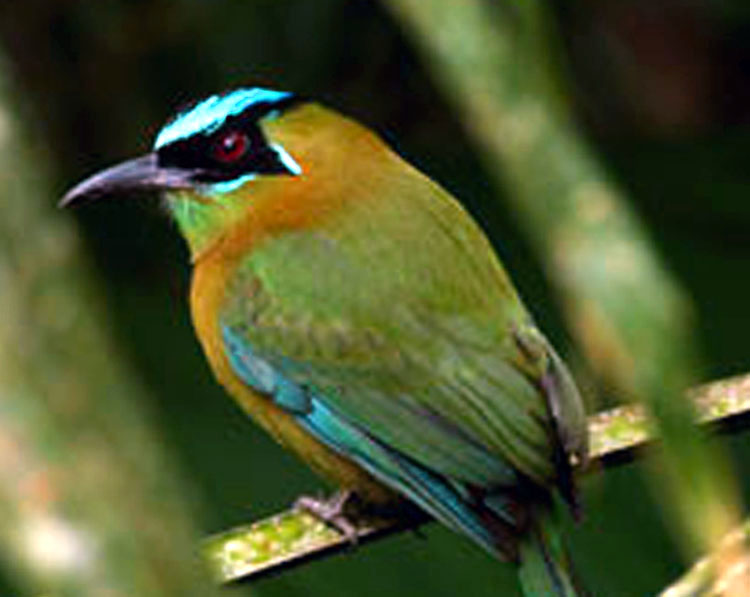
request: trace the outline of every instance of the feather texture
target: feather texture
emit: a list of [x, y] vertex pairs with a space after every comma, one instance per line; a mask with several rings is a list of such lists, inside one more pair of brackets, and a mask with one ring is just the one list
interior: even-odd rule
[[219, 379], [256, 420], [323, 475], [375, 502], [406, 497], [448, 526], [468, 536], [496, 556], [516, 560], [533, 542], [551, 504], [550, 493], [556, 485], [572, 506], [576, 504], [569, 457], [586, 460], [586, 426], [579, 395], [566, 368], [532, 320], [482, 232], [446, 192], [393, 153], [366, 129], [312, 103], [263, 123], [263, 134], [299, 165], [298, 177], [259, 177], [208, 201], [191, 200], [190, 193], [172, 194], [173, 211], [191, 246], [195, 263], [192, 303], [195, 327]]
[[395, 154], [373, 133], [340, 115], [287, 93], [258, 89], [241, 89], [208, 98], [181, 112], [160, 130], [153, 153], [108, 169], [79, 184], [64, 197], [65, 204], [127, 190], [164, 190], [168, 208], [189, 245], [194, 265], [190, 307], [196, 332], [217, 379], [257, 423], [329, 481], [356, 493], [368, 503], [392, 506], [407, 498], [451, 528], [465, 534], [493, 555], [520, 562], [520, 581], [529, 597], [577, 595], [551, 513], [555, 488], [577, 510], [571, 458], [583, 463], [586, 457], [586, 422], [578, 391], [565, 366], [529, 316], [483, 233], [450, 195]]

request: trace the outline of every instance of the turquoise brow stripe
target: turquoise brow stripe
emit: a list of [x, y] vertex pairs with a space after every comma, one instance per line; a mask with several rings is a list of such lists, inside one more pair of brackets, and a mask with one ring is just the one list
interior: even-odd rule
[[236, 90], [225, 95], [214, 95], [202, 101], [192, 108], [181, 114], [161, 129], [154, 144], [155, 150], [176, 141], [188, 138], [198, 133], [209, 134], [221, 127], [227, 118], [240, 113], [251, 106], [262, 103], [274, 104], [291, 97], [291, 93], [258, 88], [246, 88]]

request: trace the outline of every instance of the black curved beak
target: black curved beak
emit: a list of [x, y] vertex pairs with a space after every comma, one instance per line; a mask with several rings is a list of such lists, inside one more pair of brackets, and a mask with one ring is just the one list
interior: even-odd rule
[[97, 173], [86, 179], [68, 191], [59, 203], [59, 207], [65, 207], [88, 200], [136, 191], [148, 191], [172, 189], [186, 189], [193, 186], [192, 177], [193, 171], [159, 166], [156, 152], [146, 155], [123, 162]]

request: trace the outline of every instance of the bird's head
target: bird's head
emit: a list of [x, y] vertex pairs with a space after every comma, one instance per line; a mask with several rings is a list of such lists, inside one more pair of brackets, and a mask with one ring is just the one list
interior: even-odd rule
[[151, 153], [124, 162], [93, 175], [71, 189], [60, 204], [69, 205], [95, 198], [130, 194], [134, 191], [162, 191], [169, 210], [189, 244], [194, 258], [249, 218], [254, 220], [256, 232], [303, 225], [332, 202], [319, 190], [327, 185], [319, 182], [331, 168], [342, 171], [341, 153], [346, 154], [352, 143], [364, 141], [372, 146], [372, 135], [363, 128], [333, 112], [290, 93], [256, 88], [241, 88], [224, 94], [211, 96], [179, 112], [158, 133]]

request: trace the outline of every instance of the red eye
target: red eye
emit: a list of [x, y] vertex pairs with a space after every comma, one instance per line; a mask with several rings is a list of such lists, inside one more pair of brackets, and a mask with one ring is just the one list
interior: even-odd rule
[[214, 147], [213, 152], [213, 157], [217, 160], [223, 163], [231, 163], [236, 161], [242, 157], [246, 152], [250, 144], [249, 139], [244, 133], [237, 131], [230, 131], [219, 138]]

